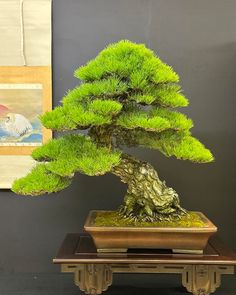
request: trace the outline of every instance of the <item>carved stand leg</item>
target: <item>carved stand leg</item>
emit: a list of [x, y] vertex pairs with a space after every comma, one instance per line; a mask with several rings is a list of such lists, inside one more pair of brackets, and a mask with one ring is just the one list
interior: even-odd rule
[[85, 292], [85, 294], [89, 294], [94, 295], [100, 294], [108, 288], [112, 283], [112, 272], [109, 266], [108, 265], [100, 264], [85, 264], [78, 267], [77, 267], [74, 274], [75, 274], [75, 283], [80, 289], [80, 290]]
[[221, 281], [221, 275], [224, 274], [233, 274], [234, 272], [234, 267], [232, 266], [224, 266], [204, 265], [188, 265], [190, 266], [186, 266], [184, 271], [182, 275], [182, 283], [184, 287], [186, 287], [187, 291], [195, 295], [208, 295], [216, 291], [216, 288], [220, 287]]
[[86, 294], [93, 295], [97, 295], [107, 290], [112, 283], [112, 274], [115, 273], [175, 273], [182, 274], [182, 283], [185, 288], [186, 286], [187, 291], [195, 295], [208, 295], [215, 292], [216, 288], [220, 287], [222, 274], [234, 274], [234, 265], [202, 265], [168, 264], [130, 264], [66, 264], [62, 265], [62, 272], [74, 272], [75, 284]]

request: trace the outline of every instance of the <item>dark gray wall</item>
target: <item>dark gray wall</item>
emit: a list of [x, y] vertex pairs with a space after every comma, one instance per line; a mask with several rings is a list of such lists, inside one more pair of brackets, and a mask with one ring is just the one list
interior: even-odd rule
[[[235, 95], [236, 75], [236, 0], [230, 0], [110, 0], [54, 0], [53, 8], [53, 75], [54, 105], [58, 104], [61, 98], [68, 88], [72, 88], [78, 83], [72, 74], [75, 69], [93, 57], [109, 43], [125, 38], [133, 41], [145, 43], [180, 74], [182, 87], [190, 100], [190, 105], [185, 111], [195, 122], [194, 134], [206, 144], [214, 152], [216, 159], [215, 164], [199, 165], [167, 158], [154, 151], [139, 149], [131, 151], [141, 158], [150, 161], [157, 169], [161, 178], [166, 180], [168, 185], [173, 186], [180, 194], [183, 206], [189, 209], [203, 211], [218, 225], [221, 236], [236, 249], [236, 217], [235, 173], [236, 161], [235, 157], [236, 143]], [[77, 176], [69, 188], [58, 194], [40, 197], [19, 197], [8, 191], [0, 191], [0, 269], [1, 273], [28, 272], [58, 272], [57, 268], [51, 264], [51, 260], [56, 253], [60, 244], [66, 233], [79, 231], [82, 227], [89, 209], [114, 209], [121, 203], [125, 188], [115, 176], [107, 175], [102, 177]]]

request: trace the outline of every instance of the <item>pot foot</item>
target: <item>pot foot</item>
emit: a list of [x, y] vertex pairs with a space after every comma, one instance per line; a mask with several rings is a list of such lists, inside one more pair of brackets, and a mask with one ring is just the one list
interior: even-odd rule
[[98, 248], [97, 251], [99, 253], [125, 253], [129, 250], [126, 248]]
[[199, 250], [183, 249], [172, 249], [172, 252], [175, 254], [190, 254], [199, 255], [203, 255], [203, 250]]

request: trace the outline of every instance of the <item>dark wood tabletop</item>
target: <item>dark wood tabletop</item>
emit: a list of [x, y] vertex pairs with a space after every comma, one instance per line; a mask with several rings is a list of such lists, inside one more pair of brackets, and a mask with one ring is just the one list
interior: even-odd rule
[[85, 233], [73, 233], [66, 236], [57, 255], [52, 261], [56, 264], [63, 264], [100, 263], [104, 264], [121, 263], [136, 263], [175, 264], [191, 264], [226, 265], [236, 265], [236, 253], [224, 244], [220, 238], [216, 235], [211, 238], [207, 246], [204, 250], [203, 254], [178, 254], [174, 253], [170, 250], [150, 249], [129, 249], [127, 253], [97, 253], [96, 248], [91, 237]]

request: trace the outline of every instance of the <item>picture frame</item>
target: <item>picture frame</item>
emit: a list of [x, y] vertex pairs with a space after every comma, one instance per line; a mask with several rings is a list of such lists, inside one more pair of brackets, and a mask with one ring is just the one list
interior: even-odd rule
[[[13, 112], [13, 118], [15, 113], [23, 117], [33, 125], [31, 121], [30, 114], [34, 116], [34, 117], [52, 109], [52, 87], [51, 66], [0, 66], [0, 121], [2, 113], [5, 120], [13, 119], [5, 117]], [[30, 156], [33, 150], [50, 139], [52, 138], [52, 131], [45, 128], [41, 124], [39, 137], [40, 135], [42, 140], [24, 140], [28, 134], [23, 133], [19, 136], [14, 133], [16, 129], [7, 129], [9, 137], [5, 136], [5, 140], [1, 140], [0, 141], [0, 189], [9, 189], [15, 179], [22, 177], [28, 173], [34, 166], [36, 162]], [[34, 128], [32, 126], [31, 131], [35, 138]], [[31, 102], [28, 93], [29, 94], [36, 103]], [[13, 93], [18, 93], [15, 100]], [[1, 139], [1, 128], [0, 130], [0, 139]]]
[[[18, 121], [20, 125], [25, 124], [27, 128], [27, 120], [30, 125], [30, 116], [35, 120], [36, 116], [52, 109], [51, 77], [51, 67], [43, 66], [26, 67], [16, 66], [11, 66], [9, 67], [0, 67], [0, 121], [3, 116], [1, 114], [9, 115], [8, 121], [13, 120], [17, 112], [18, 120], [14, 120], [16, 125]], [[0, 155], [30, 155], [35, 148], [45, 142], [52, 137], [52, 131], [42, 126], [37, 126], [42, 129], [40, 130], [41, 140], [35, 136], [34, 128], [32, 126], [32, 139], [27, 138], [23, 128], [22, 134], [16, 134], [15, 130], [17, 126], [14, 126], [12, 121], [7, 124], [7, 117], [2, 124], [0, 123]], [[10, 136], [1, 137], [1, 126], [7, 125], [7, 132], [4, 132]], [[13, 107], [13, 111], [8, 109]]]

